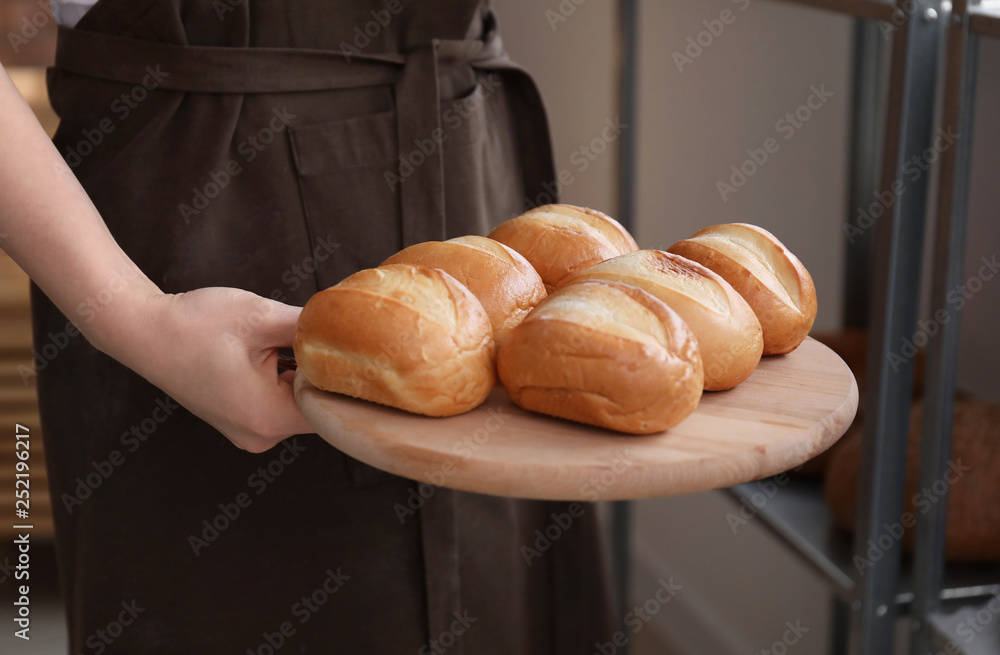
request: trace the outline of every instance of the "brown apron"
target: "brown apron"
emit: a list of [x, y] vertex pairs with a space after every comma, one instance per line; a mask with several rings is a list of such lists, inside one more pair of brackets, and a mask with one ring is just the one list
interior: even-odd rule
[[[62, 120], [55, 140], [125, 251], [166, 292], [230, 285], [300, 306], [314, 293], [414, 242], [486, 231], [545, 194], [542, 184], [553, 179], [550, 142], [540, 99], [530, 78], [506, 58], [489, 7], [474, 0], [374, 0], [351, 2], [304, 0], [101, 0], [74, 29], [61, 29], [49, 95]], [[57, 355], [36, 361], [64, 595], [67, 601], [71, 652], [146, 653], [267, 653], [274, 652], [579, 654], [612, 636], [593, 506], [576, 519], [567, 505], [490, 497], [431, 488], [372, 469], [307, 434], [265, 454], [244, 453], [137, 376], [68, 332], [67, 321], [36, 288], [32, 291], [37, 352]]]

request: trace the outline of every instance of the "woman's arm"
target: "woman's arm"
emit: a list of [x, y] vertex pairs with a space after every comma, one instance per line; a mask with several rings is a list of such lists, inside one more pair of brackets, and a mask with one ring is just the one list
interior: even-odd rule
[[[294, 403], [289, 374], [278, 376], [276, 367], [277, 347], [290, 346], [299, 309], [237, 289], [209, 288], [182, 294], [163, 294], [118, 246], [97, 211], [7, 75], [0, 66], [0, 223], [1, 245], [94, 346], [127, 365], [246, 450], [260, 453], [292, 434], [312, 432]], [[248, 335], [246, 325], [258, 326]]]

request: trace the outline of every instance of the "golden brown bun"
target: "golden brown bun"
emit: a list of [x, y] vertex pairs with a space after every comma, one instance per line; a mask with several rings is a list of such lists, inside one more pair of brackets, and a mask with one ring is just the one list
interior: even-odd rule
[[468, 411], [482, 403], [495, 385], [495, 350], [490, 322], [481, 304], [467, 288], [440, 269], [405, 265], [393, 265], [357, 272], [336, 285], [314, 295], [305, 306], [298, 321], [293, 345], [300, 372], [319, 388], [431, 416], [448, 416]]
[[538, 272], [549, 291], [559, 286], [564, 279], [593, 265], [621, 254], [637, 250], [638, 246], [629, 233], [615, 220], [598, 211], [569, 205], [546, 205], [531, 210], [498, 226], [489, 236], [523, 255]]
[[712, 270], [728, 281], [748, 302], [757, 316], [763, 331], [764, 355], [783, 354], [793, 351], [809, 333], [817, 314], [817, 302], [814, 284], [809, 273], [797, 258], [777, 239], [769, 232], [759, 227], [747, 224], [725, 224], [702, 229], [689, 239], [678, 242], [669, 251], [698, 262]]
[[525, 409], [628, 433], [643, 434], [661, 431], [678, 424], [697, 407], [703, 387], [703, 367], [694, 335], [681, 318], [663, 302], [638, 288], [612, 282], [588, 281], [562, 288], [543, 301], [511, 334], [498, 355], [498, 374], [513, 401]]
[[655, 250], [642, 250], [623, 255], [597, 265], [567, 280], [564, 285], [588, 279], [602, 279], [616, 281], [642, 288], [665, 302], [680, 315], [694, 333], [701, 348], [706, 390], [724, 390], [734, 387], [751, 375], [760, 360], [763, 344], [760, 324], [747, 302], [720, 276], [701, 265], [677, 255]]
[[479, 300], [490, 318], [497, 347], [501, 345], [509, 333], [546, 295], [545, 287], [539, 275], [527, 260], [515, 251], [496, 241], [482, 236], [464, 236], [442, 242], [432, 241], [411, 246], [388, 258], [382, 265], [409, 264], [438, 268], [445, 271], [467, 287]]

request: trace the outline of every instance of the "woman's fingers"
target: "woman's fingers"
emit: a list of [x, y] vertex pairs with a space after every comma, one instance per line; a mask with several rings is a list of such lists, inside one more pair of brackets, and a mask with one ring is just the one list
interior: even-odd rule
[[239, 447], [254, 453], [266, 451], [290, 436], [313, 432], [296, 405], [293, 392], [293, 375], [279, 375], [277, 363], [278, 348], [290, 346], [301, 309], [234, 288], [205, 288], [158, 299], [147, 306], [148, 324], [153, 327], [144, 338], [133, 344], [125, 359], [139, 372], [166, 390], [193, 413], [211, 424]]
[[302, 308], [288, 305], [275, 301], [261, 298], [262, 303], [255, 303], [256, 307], [255, 313], [257, 326], [253, 326], [251, 340], [265, 347], [287, 347], [292, 345], [296, 324]]
[[293, 435], [314, 432], [302, 415], [295, 400], [293, 387], [295, 372], [290, 370], [279, 375], [276, 365], [276, 346], [271, 346], [269, 353], [261, 362], [255, 365], [256, 397], [253, 403], [254, 410], [247, 415], [251, 418], [247, 426], [248, 432], [257, 438], [243, 445], [254, 453], [268, 449], [282, 440]]

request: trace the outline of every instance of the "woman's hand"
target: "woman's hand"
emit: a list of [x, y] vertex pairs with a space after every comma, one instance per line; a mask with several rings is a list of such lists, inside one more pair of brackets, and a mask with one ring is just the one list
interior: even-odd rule
[[[2, 246], [95, 346], [127, 365], [222, 432], [238, 446], [253, 452], [265, 451], [289, 435], [311, 431], [294, 402], [290, 383], [292, 374], [277, 375], [277, 347], [290, 346], [299, 309], [235, 289], [209, 288], [176, 295], [164, 295], [135, 265], [114, 240], [98, 212], [9, 79], [0, 66], [0, 140], [7, 154], [0, 158], [0, 231], [6, 236]], [[80, 312], [94, 299], [104, 298], [113, 287], [113, 298], [97, 312]]]
[[277, 348], [291, 346], [297, 319], [301, 309], [234, 288], [204, 288], [181, 294], [151, 294], [138, 303], [128, 303], [128, 319], [118, 324], [114, 338], [99, 339], [95, 345], [136, 371], [193, 413], [212, 425], [239, 447], [251, 452], [263, 452], [291, 435], [313, 432], [295, 403], [291, 384], [296, 373], [289, 371], [279, 375], [277, 369]]

